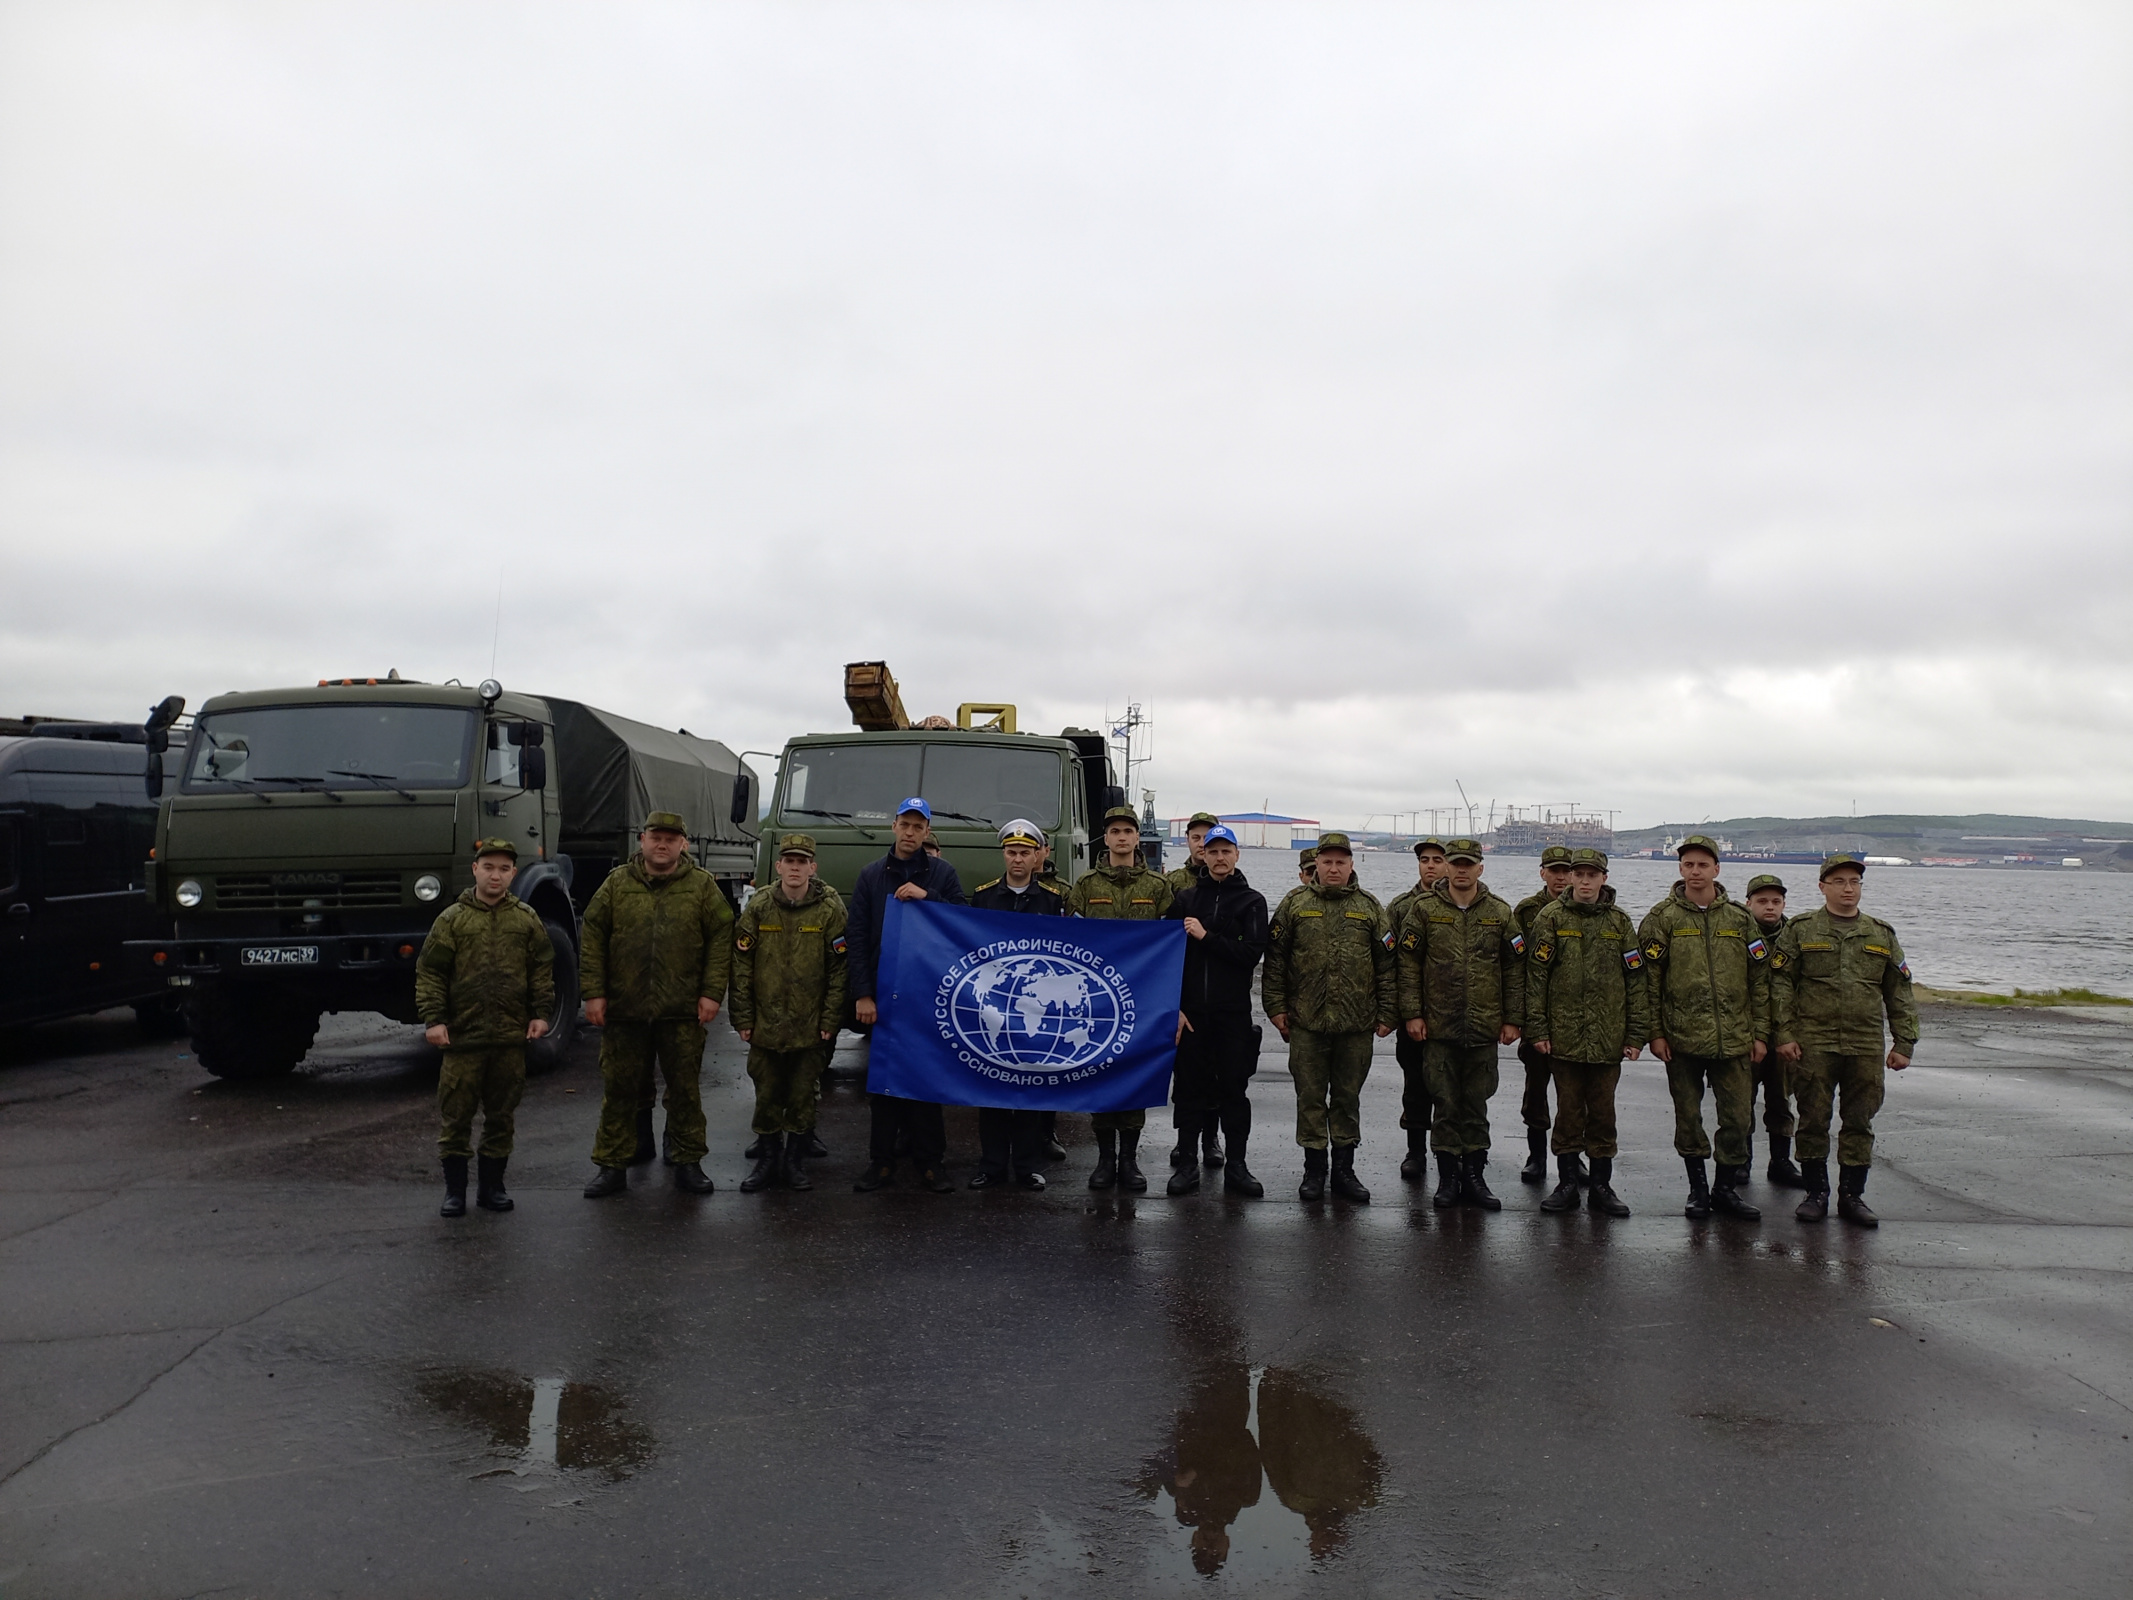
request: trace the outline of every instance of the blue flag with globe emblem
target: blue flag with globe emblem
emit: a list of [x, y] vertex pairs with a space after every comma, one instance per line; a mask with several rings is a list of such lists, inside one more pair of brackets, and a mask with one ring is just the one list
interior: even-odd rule
[[1029, 916], [920, 901], [890, 901], [886, 911], [875, 998], [881, 1011], [871, 1039], [868, 1090], [941, 1104], [1092, 1112], [1155, 1107], [1167, 1101], [1174, 1059], [1186, 934], [1181, 923]]

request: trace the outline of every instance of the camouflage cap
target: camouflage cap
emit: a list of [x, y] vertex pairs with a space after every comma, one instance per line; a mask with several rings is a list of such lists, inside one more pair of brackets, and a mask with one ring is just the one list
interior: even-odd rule
[[1564, 851], [1568, 859], [1567, 864], [1573, 869], [1581, 867], [1594, 868], [1605, 873], [1608, 867], [1608, 855], [1596, 848], [1584, 847], [1573, 851]]
[[1543, 867], [1554, 865], [1567, 865], [1573, 861], [1573, 852], [1566, 846], [1552, 845], [1544, 848], [1540, 860]]
[[1349, 854], [1354, 853], [1348, 835], [1339, 831], [1327, 831], [1318, 836], [1317, 852], [1337, 851]]
[[1710, 855], [1715, 860], [1723, 860], [1722, 853], [1716, 841], [1709, 836], [1701, 834], [1693, 834], [1682, 840], [1677, 845], [1675, 850], [1676, 858], [1690, 850], [1699, 850]]
[[1748, 881], [1744, 893], [1751, 895], [1766, 889], [1775, 890], [1782, 894], [1786, 892], [1786, 887], [1781, 878], [1773, 874], [1759, 874]]
[[1836, 871], [1848, 868], [1856, 871], [1863, 875], [1866, 863], [1859, 855], [1846, 852], [1834, 852], [1825, 857], [1818, 870], [1818, 882], [1826, 878]]
[[1416, 841], [1413, 847], [1413, 852], [1418, 856], [1428, 849], [1433, 849], [1442, 854], [1445, 848], [1444, 840], [1435, 836], [1429, 836]]
[[1192, 814], [1187, 823], [1187, 830], [1200, 826], [1214, 827], [1220, 824], [1220, 818], [1212, 813], [1202, 811]]
[[778, 842], [777, 851], [778, 856], [796, 855], [814, 859], [817, 853], [816, 840], [804, 833], [790, 833], [781, 836]]
[[687, 825], [679, 814], [668, 811], [654, 811], [647, 814], [642, 825], [642, 831], [666, 831], [687, 834]]
[[1316, 846], [1311, 846], [1303, 849], [1299, 854], [1299, 870], [1307, 870], [1314, 866], [1318, 855], [1318, 850]]
[[1121, 821], [1132, 824], [1138, 831], [1141, 820], [1139, 816], [1129, 805], [1118, 805], [1110, 808], [1105, 812], [1102, 821], [1104, 828]]
[[1445, 849], [1448, 861], [1456, 863], [1461, 861], [1479, 863], [1483, 861], [1484, 855], [1482, 848], [1478, 841], [1470, 838], [1460, 838], [1449, 841]]
[[518, 849], [515, 843], [507, 838], [492, 838], [477, 840], [473, 854], [475, 859], [492, 854], [500, 854], [509, 856], [515, 860], [518, 854]]

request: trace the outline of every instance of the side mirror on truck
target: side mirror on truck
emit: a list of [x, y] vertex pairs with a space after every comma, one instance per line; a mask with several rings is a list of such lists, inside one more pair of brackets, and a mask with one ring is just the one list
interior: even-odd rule
[[506, 736], [510, 744], [521, 747], [520, 768], [521, 788], [528, 790], [546, 790], [548, 777], [545, 749], [545, 729], [542, 724], [534, 722], [519, 722], [508, 725]]
[[736, 776], [733, 788], [729, 819], [736, 826], [745, 826], [753, 815], [753, 792], [754, 786], [752, 774], [744, 770]]
[[170, 746], [169, 729], [183, 713], [186, 703], [184, 697], [171, 694], [152, 708], [144, 724], [147, 759], [144, 774], [146, 793], [151, 800], [159, 799], [164, 790], [164, 756]]

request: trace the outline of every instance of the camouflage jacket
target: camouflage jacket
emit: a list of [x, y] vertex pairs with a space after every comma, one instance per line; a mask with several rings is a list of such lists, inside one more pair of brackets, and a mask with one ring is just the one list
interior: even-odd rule
[[1475, 901], [1463, 910], [1450, 899], [1448, 883], [1442, 882], [1409, 903], [1397, 947], [1398, 1008], [1401, 1019], [1423, 1018], [1429, 1039], [1449, 1044], [1496, 1044], [1503, 1026], [1522, 1026], [1525, 1007], [1524, 941], [1511, 906], [1483, 885]]
[[[1547, 906], [1560, 898], [1544, 888], [1517, 903], [1512, 912], [1521, 935], [1530, 934], [1536, 917]], [[1611, 902], [1612, 892], [1610, 887], [1606, 892]]]
[[787, 902], [776, 885], [756, 891], [741, 914], [735, 930], [730, 1018], [735, 1029], [751, 1031], [751, 1043], [780, 1052], [814, 1047], [841, 1024], [846, 992], [846, 913], [841, 900], [828, 885], [811, 882], [798, 903]]
[[611, 871], [592, 898], [584, 916], [580, 990], [586, 1000], [606, 998], [613, 1021], [644, 1021], [695, 1018], [699, 996], [723, 1002], [731, 972], [733, 911], [717, 881], [685, 855], [674, 873], [656, 880], [647, 874], [640, 855]]
[[1337, 889], [1318, 885], [1304, 886], [1285, 898], [1270, 923], [1269, 949], [1262, 977], [1262, 1005], [1268, 1017], [1285, 1016], [1290, 1024], [1316, 1033], [1366, 1032], [1395, 1022], [1390, 919], [1384, 907], [1370, 894], [1352, 883]]
[[1067, 897], [1068, 915], [1131, 920], [1159, 920], [1167, 913], [1174, 897], [1168, 881], [1138, 864], [1116, 869], [1107, 863], [1093, 868], [1070, 887]]
[[529, 1021], [547, 1018], [555, 1005], [554, 948], [540, 916], [508, 891], [495, 907], [484, 906], [469, 888], [434, 921], [417, 961], [416, 998], [418, 1017], [426, 1025], [446, 1025], [452, 1048], [525, 1043]]
[[1181, 893], [1190, 888], [1205, 874], [1203, 867], [1197, 866], [1188, 861], [1187, 864], [1174, 869], [1164, 875], [1165, 880], [1175, 893]]
[[1897, 1053], [1913, 1055], [1919, 1034], [1919, 1022], [1907, 960], [1890, 924], [1863, 913], [1847, 921], [1820, 908], [1791, 919], [1780, 935], [1771, 965], [1776, 1042], [1835, 1052], [1879, 1055], [1882, 1051], [1884, 1015]]
[[1720, 887], [1710, 908], [1694, 907], [1678, 882], [1668, 896], [1647, 913], [1637, 933], [1645, 959], [1653, 1033], [1678, 1054], [1729, 1058], [1749, 1055], [1755, 1042], [1769, 1038], [1771, 946], [1753, 916]]
[[1531, 1043], [1548, 1042], [1554, 1060], [1607, 1064], [1621, 1060], [1626, 1048], [1644, 1046], [1650, 1038], [1649, 993], [1636, 926], [1615, 903], [1613, 887], [1604, 887], [1597, 903], [1582, 905], [1569, 894], [1541, 905], [1526, 932], [1527, 959], [1524, 1037]]

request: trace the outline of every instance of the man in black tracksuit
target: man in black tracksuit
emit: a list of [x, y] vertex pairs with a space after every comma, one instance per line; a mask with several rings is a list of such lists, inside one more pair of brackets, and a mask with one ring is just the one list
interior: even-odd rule
[[[922, 798], [903, 800], [893, 821], [894, 841], [889, 855], [862, 868], [847, 906], [847, 973], [858, 1024], [870, 1030], [878, 1020], [877, 981], [882, 934], [889, 899], [933, 899], [958, 906], [967, 903], [956, 871], [944, 857], [928, 855], [923, 846], [931, 827], [931, 809]], [[893, 1179], [900, 1134], [920, 1169], [922, 1186], [934, 1192], [950, 1192], [954, 1186], [941, 1172], [946, 1150], [945, 1123], [940, 1105], [881, 1094], [871, 1094], [870, 1165], [853, 1187], [861, 1191], [880, 1189]]]
[[[1166, 916], [1184, 922], [1188, 936], [1183, 972], [1181, 1006], [1185, 1028], [1178, 1049], [1173, 1092], [1184, 1150], [1193, 1151], [1198, 1131], [1219, 1125], [1226, 1142], [1225, 1190], [1255, 1198], [1265, 1192], [1245, 1163], [1251, 1116], [1247, 1088], [1257, 1064], [1261, 1031], [1251, 1021], [1252, 975], [1270, 945], [1266, 899], [1237, 871], [1238, 843], [1231, 829], [1217, 824], [1206, 836], [1202, 874], [1177, 894]], [[1199, 1162], [1189, 1159], [1175, 1167], [1166, 1192], [1179, 1196], [1201, 1187]]]
[[[981, 1146], [980, 1170], [968, 1187], [980, 1189], [1013, 1185], [1041, 1192], [1046, 1182], [1037, 1169], [1050, 1135], [1048, 1112], [981, 1107], [978, 1116]], [[969, 902], [974, 909], [1038, 915], [1065, 916], [1065, 894], [1036, 876], [1043, 859], [1046, 838], [1038, 825], [1018, 817], [1002, 826], [999, 833], [1005, 869], [1002, 876], [977, 887]]]

